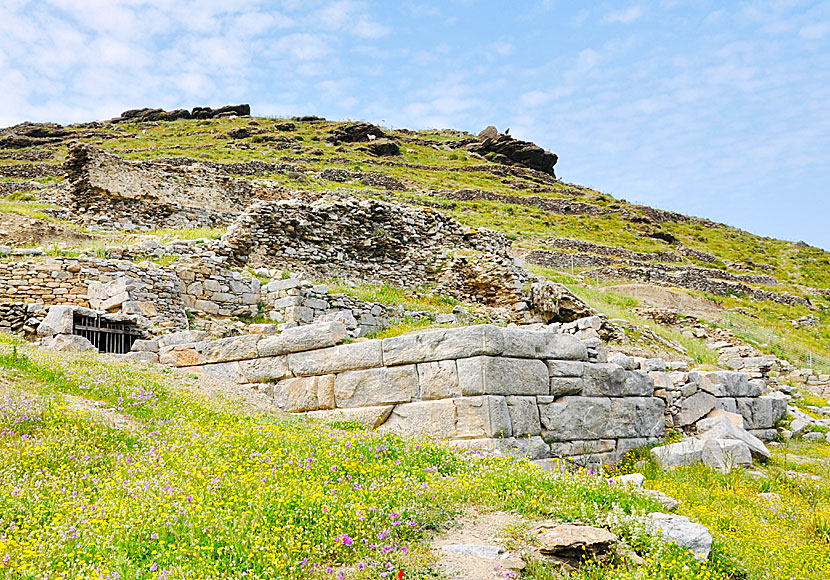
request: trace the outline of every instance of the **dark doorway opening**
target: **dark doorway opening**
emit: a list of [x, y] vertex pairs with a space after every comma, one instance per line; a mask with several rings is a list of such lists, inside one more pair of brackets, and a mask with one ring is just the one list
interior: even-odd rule
[[99, 315], [87, 316], [75, 314], [74, 318], [73, 333], [87, 339], [101, 352], [121, 354], [130, 352], [134, 342], [142, 336], [141, 332], [132, 321], [115, 321], [103, 318]]

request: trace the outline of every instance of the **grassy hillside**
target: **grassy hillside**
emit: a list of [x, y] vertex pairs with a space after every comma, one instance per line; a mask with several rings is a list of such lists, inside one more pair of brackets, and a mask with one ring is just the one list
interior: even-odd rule
[[[820, 579], [830, 575], [830, 521], [827, 513], [830, 473], [821, 451], [800, 448], [797, 467], [792, 449], [777, 453], [760, 480], [738, 471], [726, 476], [698, 467], [663, 474], [651, 462], [636, 464], [642, 450], [617, 471], [646, 470], [649, 487], [666, 490], [684, 501], [679, 512], [696, 518], [711, 528], [716, 540], [710, 562], [700, 564], [687, 552], [648, 533], [641, 522], [645, 513], [661, 509], [657, 503], [590, 472], [547, 474], [524, 460], [476, 458], [437, 444], [375, 434], [344, 423], [326, 426], [270, 413], [254, 412], [237, 403], [198, 392], [195, 383], [187, 378], [90, 356], [63, 356], [36, 351], [8, 337], [0, 341], [0, 579], [77, 578], [113, 580], [215, 578], [437, 578], [428, 540], [463, 512], [504, 510], [519, 514], [525, 523], [501, 531], [516, 551], [532, 546], [532, 523], [545, 518], [606, 525], [646, 560], [638, 567], [619, 560], [569, 576], [584, 580], [639, 579], [643, 580]], [[531, 557], [522, 577], [537, 580], [561, 577], [551, 565]], [[804, 482], [783, 470], [796, 468], [824, 479]]]
[[[645, 252], [671, 252], [680, 246], [713, 255], [715, 262], [703, 262], [694, 257], [684, 257], [682, 263], [722, 270], [740, 261], [740, 273], [773, 275], [780, 283], [770, 289], [809, 298], [813, 307], [789, 307], [740, 295], [712, 298], [737, 315], [730, 316], [730, 324], [743, 324], [740, 332], [762, 349], [806, 365], [812, 356], [818, 369], [830, 369], [830, 295], [816, 289], [830, 289], [830, 253], [802, 244], [763, 237], [721, 224], [626, 203], [601, 192], [529, 172], [514, 171], [470, 153], [461, 146], [473, 138], [464, 132], [444, 130], [420, 131], [386, 130], [401, 145], [402, 155], [378, 159], [364, 152], [362, 143], [332, 144], [325, 139], [342, 123], [292, 121], [294, 130], [278, 130], [288, 120], [268, 118], [228, 118], [163, 122], [97, 123], [67, 127], [71, 137], [49, 145], [0, 151], [0, 168], [33, 164], [57, 167], [65, 157], [68, 139], [76, 138], [128, 159], [143, 160], [182, 156], [224, 163], [258, 160], [291, 165], [294, 169], [246, 176], [251, 179], [268, 178], [293, 189], [319, 191], [341, 188], [357, 195], [397, 199], [438, 208], [473, 228], [491, 228], [509, 234], [517, 252], [549, 248], [551, 237], [565, 237]], [[321, 178], [322, 170], [332, 167], [388, 175], [406, 184], [405, 191], [385, 191], [353, 180], [342, 183]], [[0, 200], [0, 214], [15, 213], [44, 218], [44, 205], [37, 201], [37, 191], [16, 191]], [[123, 242], [123, 237], [107, 237], [46, 246], [54, 252], [70, 252], [75, 248]], [[491, 199], [459, 200], [454, 190], [483, 190]], [[539, 203], [539, 199], [574, 204], [566, 213], [557, 213]], [[62, 183], [59, 169], [35, 181], [46, 186]], [[815, 317], [816, 325], [795, 329], [790, 321], [807, 315]], [[552, 273], [552, 277], [571, 277], [567, 282], [579, 287], [578, 270]], [[173, 237], [205, 234], [204, 232], [152, 232]], [[4, 177], [3, 182], [16, 183], [27, 181], [18, 177]], [[249, 135], [238, 138], [242, 129]], [[675, 242], [667, 243], [654, 234]]]

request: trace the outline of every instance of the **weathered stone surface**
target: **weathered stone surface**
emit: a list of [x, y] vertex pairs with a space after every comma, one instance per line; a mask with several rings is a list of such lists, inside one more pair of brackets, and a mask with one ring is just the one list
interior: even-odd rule
[[721, 416], [726, 416], [727, 418], [738, 426], [742, 428], [744, 427], [744, 420], [742, 415], [735, 413], [729, 412], [719, 408], [715, 408], [706, 415], [706, 418], [713, 418]]
[[140, 362], [153, 363], [159, 363], [159, 356], [157, 353], [148, 351], [133, 351], [124, 354], [123, 356], [124, 360], [128, 360]]
[[161, 358], [162, 362], [175, 364], [179, 366], [186, 366], [200, 364], [206, 364], [256, 358], [257, 352], [256, 346], [261, 335], [245, 335], [220, 339], [213, 341], [204, 341], [192, 344], [176, 346], [162, 353]]
[[246, 382], [245, 376], [241, 373], [238, 361], [230, 362], [216, 363], [197, 366], [187, 370], [202, 377], [206, 377], [228, 383], [234, 383], [241, 384]]
[[747, 444], [753, 457], [761, 461], [766, 461], [770, 459], [771, 455], [763, 442], [746, 431], [733, 423], [725, 416], [708, 419], [703, 419], [697, 422], [698, 437], [702, 439], [731, 439], [741, 441]]
[[498, 560], [503, 552], [505, 551], [502, 547], [494, 545], [458, 544], [445, 545], [440, 547], [441, 550], [452, 554], [464, 555], [491, 560]]
[[420, 389], [420, 398], [425, 400], [442, 399], [461, 396], [456, 362], [451, 360], [418, 363], [417, 367]]
[[37, 328], [37, 336], [71, 335], [73, 331], [74, 319], [73, 314], [74, 308], [70, 306], [63, 306], [58, 305], [49, 307], [49, 312]]
[[506, 328], [502, 330], [504, 338], [504, 350], [503, 355], [507, 357], [571, 360], [585, 360], [587, 356], [585, 346], [579, 339], [571, 335], [554, 333], [550, 331], [528, 330], [517, 328]]
[[744, 417], [744, 423], [743, 427], [747, 429], [769, 429], [774, 427], [777, 422], [786, 412], [786, 398], [776, 395], [749, 398], [736, 398], [737, 412]]
[[406, 366], [349, 371], [341, 373], [336, 376], [334, 390], [337, 407], [358, 407], [411, 402], [418, 394], [418, 377], [415, 365]]
[[456, 431], [456, 437], [460, 439], [468, 439], [490, 437], [511, 437], [512, 433], [509, 412], [505, 397], [499, 396], [486, 395], [482, 396], [454, 398], [457, 416]]
[[664, 432], [665, 428], [663, 415], [666, 404], [661, 400], [653, 397], [630, 397], [620, 398], [598, 397], [564, 396], [549, 404], [539, 404], [540, 416], [543, 428], [543, 434], [547, 440], [562, 441], [603, 439], [625, 437], [629, 438], [644, 437], [660, 437]]
[[711, 439], [707, 440], [695, 439], [688, 439], [680, 442], [651, 449], [651, 454], [664, 470], [701, 463], [724, 472], [729, 472], [732, 468], [750, 466], [752, 461], [749, 448], [744, 442], [731, 439]]
[[579, 568], [586, 560], [602, 562], [612, 553], [618, 537], [607, 529], [578, 524], [556, 524], [552, 522], [548, 524], [543, 524], [537, 528], [537, 539], [540, 545], [540, 552], [543, 556], [562, 562], [571, 567]]
[[273, 356], [239, 361], [240, 371], [245, 377], [245, 382], [252, 383], [268, 382], [282, 379], [290, 376], [290, 372], [286, 356]]
[[343, 341], [348, 336], [346, 326], [336, 321], [300, 326], [287, 329], [278, 335], [262, 339], [258, 345], [258, 353], [260, 357], [280, 355], [324, 348], [336, 345]]
[[199, 342], [208, 338], [207, 332], [195, 330], [185, 330], [164, 335], [159, 338], [159, 344], [160, 348]]
[[545, 363], [539, 360], [483, 356], [460, 359], [457, 361], [459, 385], [463, 396], [471, 396], [487, 394], [504, 395], [545, 395], [549, 393], [549, 375]]
[[396, 405], [380, 430], [396, 433], [402, 436], [414, 437], [425, 436], [437, 439], [449, 439], [455, 437], [456, 431], [456, 407], [454, 402], [449, 399], [415, 402]]
[[326, 422], [338, 422], [353, 421], [361, 423], [371, 429], [376, 429], [382, 426], [392, 412], [394, 407], [391, 404], [386, 406], [366, 407], [337, 409], [325, 410], [311, 411], [306, 414], [310, 418]]
[[642, 371], [625, 371], [621, 366], [611, 363], [602, 363], [598, 364], [588, 364], [585, 368], [583, 396], [609, 396], [613, 397], [634, 396], [651, 396], [654, 390], [652, 378], [646, 373]]
[[573, 395], [580, 394], [584, 387], [584, 378], [566, 377], [552, 377], [550, 380], [550, 395], [554, 396]]
[[547, 360], [546, 362], [550, 377], [583, 377], [585, 370], [586, 364], [578, 361], [554, 360]]
[[691, 425], [709, 413], [714, 408], [716, 400], [714, 396], [707, 392], [700, 391], [689, 397], [683, 400], [681, 408], [675, 419], [677, 425], [682, 426]]
[[299, 376], [326, 373], [336, 373], [351, 370], [381, 367], [382, 363], [381, 341], [377, 340], [367, 341], [341, 345], [313, 351], [294, 353], [288, 355], [289, 367], [294, 374]]
[[607, 362], [616, 364], [623, 367], [626, 370], [635, 370], [637, 367], [637, 362], [634, 357], [628, 356], [622, 353], [617, 352], [612, 354], [608, 356]]
[[700, 389], [709, 393], [717, 397], [757, 397], [763, 393], [759, 388], [757, 383], [750, 384], [749, 376], [743, 373], [730, 371], [701, 372], [693, 371], [689, 373], [689, 380], [697, 384]]
[[537, 436], [525, 437], [484, 438], [472, 439], [458, 439], [450, 440], [453, 446], [463, 450], [486, 456], [497, 456], [520, 457], [532, 459], [541, 459], [547, 457], [549, 453], [548, 446], [541, 437]]
[[645, 476], [640, 473], [633, 473], [631, 474], [623, 475], [614, 477], [610, 480], [612, 483], [616, 483], [620, 485], [626, 485], [637, 488], [642, 488], [645, 481]]
[[334, 395], [335, 375], [328, 374], [320, 376], [291, 378], [276, 383], [273, 388], [274, 402], [280, 409], [291, 412], [315, 411], [321, 409], [329, 409], [334, 407]]
[[139, 339], [134, 341], [131, 350], [135, 352], [146, 352], [159, 353], [159, 340], [147, 340]]
[[691, 522], [687, 517], [674, 514], [668, 514], [655, 512], [648, 514], [648, 519], [656, 528], [660, 530], [664, 539], [689, 549], [697, 560], [702, 561], [707, 560], [711, 551], [712, 537], [707, 528], [703, 525]]
[[471, 357], [482, 355], [500, 355], [504, 349], [504, 341], [500, 327], [489, 325], [478, 325], [399, 336], [382, 340], [384, 365], [394, 365]]
[[582, 455], [588, 455], [607, 454], [615, 451], [616, 447], [616, 440], [612, 439], [595, 439], [597, 440], [553, 442], [550, 445], [551, 454], [556, 457], [570, 457]]
[[513, 437], [537, 436], [541, 434], [541, 427], [538, 408], [536, 398], [531, 396], [507, 396], [506, 399], [512, 427]]
[[55, 336], [44, 338], [41, 346], [46, 349], [61, 352], [98, 352], [98, 349], [87, 339], [78, 335], [68, 334], [57, 334]]

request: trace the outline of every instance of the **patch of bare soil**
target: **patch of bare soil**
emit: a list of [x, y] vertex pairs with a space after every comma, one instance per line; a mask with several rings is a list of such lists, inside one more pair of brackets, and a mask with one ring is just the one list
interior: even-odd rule
[[77, 231], [71, 226], [15, 213], [0, 213], [0, 244], [12, 246], [28, 246], [48, 244], [57, 242], [59, 247], [65, 247], [74, 243], [93, 240], [96, 236]]
[[622, 284], [608, 287], [606, 289], [630, 295], [636, 298], [644, 305], [649, 305], [661, 308], [676, 310], [682, 314], [708, 320], [719, 319], [722, 315], [724, 309], [714, 301], [689, 295], [685, 292], [668, 288], [643, 284]]
[[437, 567], [449, 577], [467, 580], [493, 580], [497, 578], [516, 577], [525, 564], [519, 554], [513, 554], [504, 549], [508, 540], [505, 533], [506, 527], [521, 525], [524, 521], [520, 515], [502, 511], [483, 513], [471, 511], [457, 521], [457, 525], [431, 542], [431, 551], [437, 559]]

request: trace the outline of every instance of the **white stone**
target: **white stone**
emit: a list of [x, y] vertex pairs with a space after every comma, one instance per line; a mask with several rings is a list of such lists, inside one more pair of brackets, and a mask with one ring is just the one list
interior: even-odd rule
[[417, 368], [419, 378], [420, 398], [426, 400], [451, 398], [461, 396], [456, 361], [452, 360], [418, 363]]
[[701, 419], [696, 425], [699, 439], [730, 439], [742, 441], [748, 446], [753, 457], [762, 461], [766, 461], [771, 458], [771, 454], [762, 441], [757, 438], [736, 425], [725, 416], [708, 419]]
[[504, 349], [504, 340], [500, 328], [492, 325], [473, 326], [438, 330], [404, 335], [383, 340], [383, 363], [388, 366], [486, 355], [501, 355]]
[[667, 541], [689, 549], [697, 560], [702, 561], [707, 560], [711, 551], [712, 537], [707, 528], [701, 524], [691, 522], [687, 517], [674, 514], [655, 512], [648, 514], [647, 518], [662, 534], [663, 538]]
[[463, 396], [471, 396], [487, 394], [504, 395], [546, 395], [550, 391], [548, 368], [542, 360], [498, 357], [479, 356], [470, 358], [458, 359], [457, 364], [459, 385]]
[[383, 367], [375, 369], [349, 371], [338, 374], [335, 380], [334, 387], [336, 404], [337, 408], [371, 406], [410, 402], [418, 395], [418, 377], [415, 365], [407, 365], [398, 367]]
[[74, 308], [71, 306], [54, 305], [49, 308], [49, 312], [37, 328], [37, 332], [38, 336], [71, 335], [73, 331], [74, 321]]

